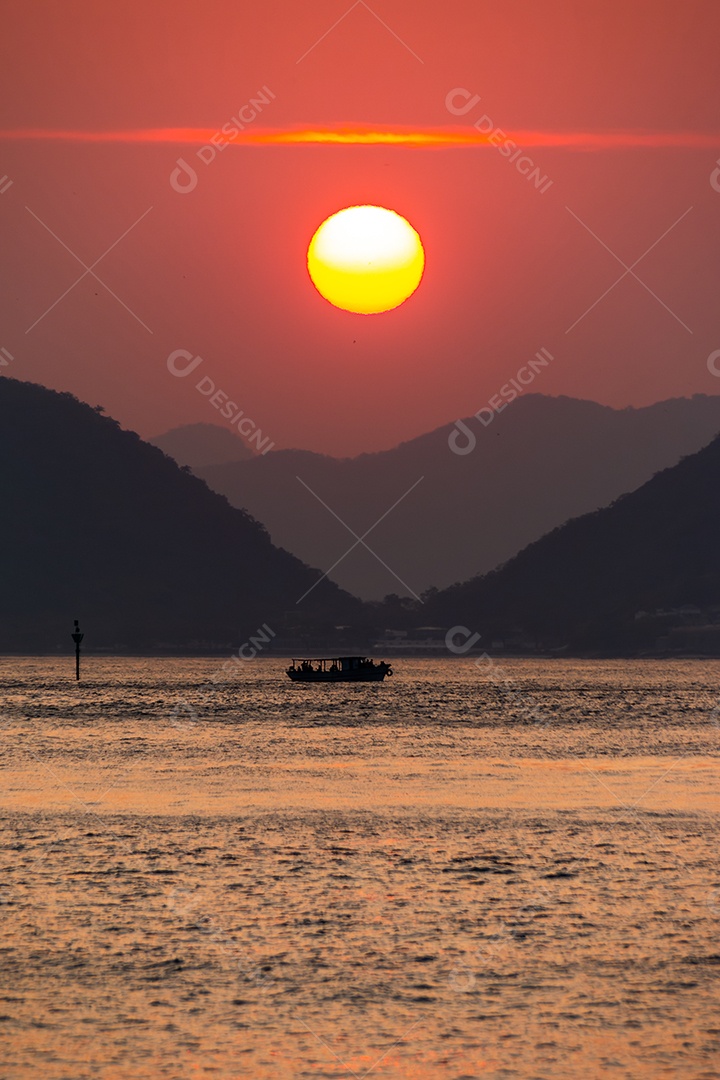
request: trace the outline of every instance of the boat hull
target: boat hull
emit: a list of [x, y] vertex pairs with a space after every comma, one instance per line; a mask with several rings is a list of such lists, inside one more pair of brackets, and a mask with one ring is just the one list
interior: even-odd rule
[[339, 671], [335, 672], [327, 671], [320, 672], [314, 671], [307, 672], [299, 671], [288, 671], [288, 675], [291, 681], [312, 683], [361, 682], [382, 682], [388, 673], [384, 670], [377, 670], [351, 671]]

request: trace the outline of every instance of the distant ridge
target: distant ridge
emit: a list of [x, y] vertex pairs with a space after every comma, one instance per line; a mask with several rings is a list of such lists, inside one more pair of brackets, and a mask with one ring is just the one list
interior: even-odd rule
[[637, 488], [657, 472], [707, 444], [720, 429], [720, 396], [673, 399], [643, 408], [618, 410], [589, 401], [529, 394], [514, 402], [485, 427], [472, 417], [464, 421], [476, 436], [476, 449], [465, 457], [452, 453], [447, 441], [455, 426], [450, 424], [383, 452], [341, 460], [302, 450], [276, 451], [238, 463], [197, 468], [211, 487], [264, 523], [274, 542], [314, 565], [332, 567], [355, 541], [335, 513], [359, 536], [384, 517], [366, 538], [377, 558], [360, 544], [330, 572], [333, 580], [362, 598], [378, 599], [389, 593], [408, 595], [488, 572], [564, 521], [608, 504], [620, 495]]
[[253, 452], [242, 439], [227, 428], [212, 423], [195, 423], [174, 428], [148, 441], [172, 458], [181, 466], [188, 466], [194, 470], [210, 466], [246, 461], [253, 457]]
[[73, 618], [79, 618], [89, 646], [143, 650], [160, 646], [201, 648], [211, 643], [238, 647], [264, 623], [279, 631], [289, 611], [300, 633], [355, 620], [361, 604], [324, 579], [298, 606], [297, 600], [318, 581], [321, 575], [272, 545], [263, 527], [136, 435], [74, 398], [30, 383], [0, 377], [0, 503], [3, 509], [3, 528], [0, 534], [0, 649], [13, 650], [67, 647]]

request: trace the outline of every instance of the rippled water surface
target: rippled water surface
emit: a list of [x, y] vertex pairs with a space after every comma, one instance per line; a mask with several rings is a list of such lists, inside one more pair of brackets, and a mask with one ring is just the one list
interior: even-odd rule
[[5, 1080], [138, 1080], [206, 1078], [512, 1078], [546, 1080], [598, 1076], [720, 1078], [720, 869], [718, 865], [720, 662], [400, 661], [382, 686], [297, 686], [283, 677], [284, 661], [258, 659], [223, 681], [221, 660], [88, 659], [80, 686], [67, 659], [0, 660], [0, 1075]]

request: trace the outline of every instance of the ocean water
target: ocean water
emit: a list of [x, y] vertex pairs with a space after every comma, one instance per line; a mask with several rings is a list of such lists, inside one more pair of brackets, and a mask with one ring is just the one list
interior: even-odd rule
[[0, 659], [0, 1075], [5, 1080], [184, 1080], [192, 1078], [404, 1078], [558, 1080], [581, 1077], [720, 1078], [720, 868], [719, 863], [720, 661], [637, 662], [401, 660], [383, 685], [297, 686], [284, 677], [285, 661], [257, 659], [221, 681], [222, 660], [87, 659], [81, 684], [74, 684], [71, 658]]

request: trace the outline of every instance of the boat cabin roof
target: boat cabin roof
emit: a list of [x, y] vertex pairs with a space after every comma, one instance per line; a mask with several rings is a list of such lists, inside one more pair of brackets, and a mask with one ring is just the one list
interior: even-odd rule
[[352, 660], [364, 660], [369, 659], [365, 656], [359, 655], [353, 656], [318, 657], [293, 658], [293, 663], [301, 662], [309, 662], [313, 663], [324, 662], [338, 662]]

